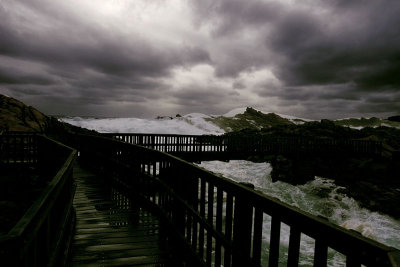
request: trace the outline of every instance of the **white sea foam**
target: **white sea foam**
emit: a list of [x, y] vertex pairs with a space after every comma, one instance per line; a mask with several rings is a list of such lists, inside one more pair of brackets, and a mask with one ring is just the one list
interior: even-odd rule
[[[389, 216], [360, 207], [356, 201], [342, 193], [342, 187], [336, 186], [333, 180], [319, 177], [303, 185], [295, 186], [279, 181], [273, 183], [270, 176], [271, 168], [270, 164], [266, 163], [255, 163], [247, 161], [237, 160], [233, 160], [227, 163], [218, 161], [214, 161], [202, 162], [199, 166], [211, 171], [222, 175], [237, 182], [245, 182], [254, 184], [255, 188], [270, 196], [277, 198], [281, 201], [317, 216], [322, 216], [326, 218], [331, 222], [356, 231], [365, 236], [387, 245], [400, 249], [400, 221], [396, 220]], [[312, 259], [314, 251], [314, 240], [302, 234], [302, 242], [300, 262], [302, 266], [308, 266], [312, 265]], [[345, 262], [343, 256], [336, 252], [330, 250], [329, 257], [329, 266], [345, 266]], [[281, 235], [281, 245], [287, 248], [290, 230], [288, 226], [282, 226]], [[263, 228], [263, 240], [268, 241], [270, 233], [270, 218], [265, 216]], [[265, 257], [267, 257], [268, 248], [268, 244], [264, 244], [265, 250]], [[283, 247], [281, 253], [283, 262], [286, 251]]]
[[[219, 116], [217, 115], [211, 116], [200, 113], [192, 113], [179, 117], [172, 118], [168, 117], [160, 119], [119, 118], [92, 118], [70, 117], [61, 118], [60, 120], [71, 124], [77, 126], [105, 133], [115, 132], [120, 133], [147, 133], [170, 134], [195, 134], [193, 135], [210, 134], [219, 135], [225, 133], [225, 131], [213, 123], [207, 120]], [[243, 114], [246, 110], [246, 107], [234, 109], [221, 116], [232, 118], [239, 114]], [[308, 121], [307, 119], [303, 119], [292, 116], [277, 114], [282, 117], [286, 118], [295, 123], [302, 124], [296, 120], [298, 119]], [[272, 113], [270, 112], [259, 109], [255, 109], [265, 114]]]
[[79, 117], [74, 117], [62, 118], [61, 120], [76, 126], [98, 131], [104, 133], [116, 132], [117, 133], [147, 133], [170, 134], [188, 134], [192, 135], [211, 134], [221, 134], [225, 132], [214, 124], [205, 120], [206, 116], [207, 115], [192, 113], [179, 118], [155, 119], [123, 118], [103, 118], [99, 119], [91, 118], [84, 119]]

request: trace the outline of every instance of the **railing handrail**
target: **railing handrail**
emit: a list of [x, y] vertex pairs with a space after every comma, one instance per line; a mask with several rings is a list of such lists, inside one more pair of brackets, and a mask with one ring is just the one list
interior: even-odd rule
[[[163, 201], [173, 201], [173, 206], [178, 206], [177, 215], [167, 215], [175, 211], [163, 210], [172, 225], [181, 225], [173, 220], [188, 220], [189, 217], [202, 225], [203, 235], [205, 230], [220, 244], [233, 244], [233, 247], [223, 247], [228, 251], [241, 254], [239, 246], [244, 245], [239, 242], [242, 229], [238, 230], [238, 226], [254, 227], [261, 222], [253, 217], [253, 208], [256, 214], [265, 214], [272, 217], [272, 228], [276, 227], [276, 223], [285, 223], [295, 230], [293, 236], [304, 234], [316, 239], [316, 251], [326, 250], [330, 247], [347, 256], [350, 261], [353, 259], [361, 264], [384, 264], [390, 266], [396, 266], [399, 262], [399, 250], [379, 243], [333, 224], [326, 220], [307, 213], [273, 198], [205, 170], [172, 155], [151, 149], [103, 137], [80, 137], [86, 140], [82, 142], [85, 150], [82, 154], [88, 153], [89, 160], [98, 161], [94, 157], [94, 152], [101, 159], [103, 164], [107, 162], [112, 165], [112, 172], [122, 169], [122, 173], [126, 173], [128, 169], [137, 173], [141, 173], [145, 179], [152, 179], [156, 182], [170, 187], [167, 193], [156, 192], [154, 196], [147, 196], [149, 201], [159, 208], [163, 208]], [[226, 235], [213, 220], [206, 216], [208, 210], [212, 214], [214, 209], [213, 203], [217, 205], [217, 213], [219, 200], [214, 200], [214, 193], [220, 194], [221, 189], [233, 202], [235, 209], [233, 220], [233, 236], [228, 236], [229, 243], [219, 237]], [[182, 225], [188, 229], [179, 232], [182, 236], [190, 241], [189, 232], [195, 231], [189, 222]], [[190, 186], [189, 180], [193, 178], [197, 181], [196, 185], [203, 189], [194, 188], [196, 193], [188, 193]], [[326, 252], [318, 255], [317, 263], [322, 256], [322, 262], [326, 261]], [[253, 235], [248, 238], [261, 242], [261, 237]], [[206, 183], [208, 187], [209, 193], [206, 204], [205, 190]], [[164, 182], [163, 175], [167, 175], [171, 184]], [[172, 169], [176, 171], [171, 174], [163, 174]], [[246, 216], [251, 222], [241, 222]], [[293, 253], [289, 244], [289, 257]], [[128, 184], [133, 181], [128, 179], [123, 184]], [[184, 218], [179, 218], [179, 212], [183, 214]], [[194, 204], [192, 204], [192, 197], [196, 198]], [[271, 236], [271, 245], [275, 238]], [[90, 148], [92, 142], [95, 150]], [[207, 255], [207, 264], [211, 264], [209, 260]], [[186, 193], [189, 199], [184, 198]], [[165, 208], [171, 208], [167, 204]], [[245, 215], [241, 218], [241, 212]], [[252, 234], [251, 228], [248, 234]], [[188, 246], [194, 246], [189, 242]], [[262, 231], [259, 229], [252, 232]], [[128, 176], [132, 179], [132, 174]], [[246, 232], [245, 227], [242, 232]], [[245, 255], [244, 260], [249, 255]], [[244, 206], [241, 210], [240, 205]], [[251, 213], [247, 212], [251, 209]]]
[[51, 198], [53, 193], [62, 182], [63, 177], [68, 170], [72, 165], [76, 157], [77, 152], [73, 149], [68, 147], [61, 143], [51, 139], [45, 136], [40, 137], [46, 139], [46, 141], [51, 142], [65, 149], [70, 150], [70, 152], [66, 157], [65, 161], [54, 176], [38, 198], [35, 201], [31, 207], [27, 210], [23, 216], [13, 228], [9, 231], [8, 235], [11, 237], [21, 236], [26, 234], [27, 230], [32, 222], [36, 220], [39, 214], [39, 211], [43, 209], [45, 205], [49, 205], [49, 202], [53, 202], [56, 200]]
[[[72, 170], [73, 164], [77, 155], [77, 151], [43, 135], [32, 134], [40, 140], [42, 146], [47, 145], [52, 146], [52, 151], [43, 149], [39, 144], [40, 155], [35, 156], [42, 157], [34, 162], [42, 165], [44, 160], [53, 162], [48, 165], [53, 165], [55, 158], [61, 157], [60, 165], [52, 166], [52, 168], [56, 167], [55, 174], [51, 174], [50, 180], [46, 186], [28, 209], [8, 233], [0, 236], [0, 253], [10, 253], [7, 255], [2, 255], [0, 264], [5, 262], [10, 266], [30, 265], [35, 266], [34, 262], [22, 262], [27, 261], [27, 255], [32, 246], [32, 242], [36, 243], [42, 239], [52, 239], [54, 243], [54, 247], [50, 247], [49, 243], [47, 248], [43, 247], [38, 250], [48, 250], [45, 259], [46, 265], [51, 266], [55, 264], [56, 258], [60, 252], [59, 250], [60, 242], [63, 233], [57, 232], [49, 232], [50, 236], [42, 236], [38, 236], [38, 232], [44, 227], [49, 227], [50, 224], [56, 224], [56, 219], [65, 218], [65, 221], [58, 222], [57, 225], [52, 226], [54, 230], [66, 231], [69, 226], [72, 214], [72, 201], [74, 193], [72, 177]], [[67, 203], [56, 208], [62, 208], [66, 210], [55, 211], [51, 209], [57, 204], [61, 202]], [[57, 212], [66, 212], [69, 214], [63, 214], [57, 218], [50, 217]], [[32, 136], [32, 135], [20, 133], [17, 137]], [[70, 195], [64, 195], [66, 192]], [[40, 252], [32, 252], [34, 254]], [[49, 224], [44, 226], [45, 223]]]

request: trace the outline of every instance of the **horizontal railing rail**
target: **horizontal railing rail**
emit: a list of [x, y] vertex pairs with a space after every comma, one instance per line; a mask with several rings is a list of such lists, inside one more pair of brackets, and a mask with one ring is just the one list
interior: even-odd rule
[[243, 155], [244, 156], [260, 154], [302, 154], [335, 155], [346, 153], [346, 155], [355, 155], [382, 156], [382, 142], [378, 141], [370, 140], [338, 139], [319, 138], [273, 137], [264, 135], [248, 137], [233, 136], [229, 135], [225, 136], [193, 135], [155, 134], [117, 133], [103, 134], [108, 137], [112, 137], [125, 142], [138, 145], [181, 156], [187, 154], [211, 153], [218, 154]]
[[[399, 251], [335, 225], [323, 218], [316, 217], [245, 186], [209, 172], [172, 155], [151, 149], [108, 138], [99, 137], [81, 136], [80, 141], [81, 160], [118, 184], [128, 192], [131, 197], [140, 196], [164, 218], [170, 228], [169, 233], [174, 233], [167, 238], [172, 242], [177, 239], [184, 241], [178, 250], [182, 256], [192, 255], [186, 259], [186, 266], [277, 266], [284, 261], [290, 266], [298, 266], [300, 258], [305, 256], [301, 251], [303, 238], [314, 239], [315, 247], [310, 260], [314, 266], [326, 266], [329, 262], [332, 249], [341, 256], [348, 266], [396, 266], [400, 264]], [[290, 228], [290, 236], [286, 246], [281, 234], [281, 229], [284, 225]]]
[[12, 167], [16, 173], [20, 164], [33, 164], [32, 167], [40, 173], [39, 179], [44, 179], [45, 186], [38, 197], [20, 219], [7, 234], [0, 235], [0, 266], [59, 266], [59, 260], [63, 258], [70, 233], [72, 233], [75, 217], [72, 205], [75, 187], [72, 174], [73, 163], [76, 157], [76, 151], [44, 136], [33, 134], [20, 134], [16, 135], [0, 135], [2, 148], [2, 168]]

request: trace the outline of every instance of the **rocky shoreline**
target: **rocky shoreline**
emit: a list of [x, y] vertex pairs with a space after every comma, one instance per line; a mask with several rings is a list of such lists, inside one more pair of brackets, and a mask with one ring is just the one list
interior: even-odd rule
[[[345, 160], [332, 158], [328, 163], [326, 158], [315, 157], [300, 161], [298, 159], [288, 158], [282, 155], [277, 156], [255, 157], [248, 158], [253, 161], [266, 161], [272, 164], [273, 170], [273, 179], [295, 184], [299, 182], [292, 177], [299, 174], [290, 166], [307, 164], [307, 175], [312, 177], [319, 176], [334, 179], [337, 184], [346, 188], [345, 193], [356, 200], [363, 206], [371, 210], [385, 213], [395, 218], [400, 219], [400, 182], [400, 166], [399, 162], [381, 159], [367, 158], [349, 158]], [[291, 124], [286, 121], [282, 122], [272, 115], [263, 117], [273, 119], [274, 124], [261, 129], [246, 129], [226, 134], [244, 137], [265, 135], [279, 137], [335, 138], [375, 140], [381, 141], [395, 150], [400, 150], [400, 130], [392, 127], [380, 127], [374, 128], [368, 127], [358, 130], [340, 126], [331, 121], [325, 120], [318, 122], [306, 122], [300, 125]], [[40, 132], [61, 140], [65, 133], [73, 133], [96, 134], [96, 132], [67, 124], [45, 115], [34, 108], [30, 107], [15, 99], [0, 94], [0, 133], [8, 131]], [[305, 177], [304, 183], [311, 177]], [[256, 114], [261, 120], [262, 115]]]
[[[281, 155], [263, 157], [257, 156], [248, 158], [253, 161], [270, 163], [273, 169], [271, 175], [273, 182], [278, 180], [292, 184], [302, 184], [311, 180], [316, 176], [333, 179], [337, 185], [345, 187], [344, 193], [358, 201], [361, 206], [374, 211], [387, 214], [400, 220], [400, 179], [400, 162], [397, 156], [393, 158], [355, 157], [348, 156], [338, 157], [326, 157], [314, 155], [298, 158]], [[388, 127], [366, 128], [359, 130], [339, 126], [328, 120], [324, 120], [320, 122], [309, 122], [302, 125], [280, 125], [259, 130], [244, 130], [227, 134], [245, 138], [261, 136], [278, 137], [321, 138], [343, 138], [381, 141], [395, 152], [400, 150], [400, 130]]]

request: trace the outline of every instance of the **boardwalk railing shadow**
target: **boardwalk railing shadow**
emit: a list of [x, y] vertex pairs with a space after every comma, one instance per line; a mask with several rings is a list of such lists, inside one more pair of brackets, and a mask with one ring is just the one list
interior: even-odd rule
[[[133, 200], [149, 207], [162, 218], [167, 245], [181, 258], [181, 266], [279, 266], [283, 257], [288, 266], [298, 266], [301, 255], [301, 240], [305, 236], [314, 240], [315, 246], [313, 256], [314, 266], [327, 266], [329, 259], [329, 251], [334, 250], [343, 255], [348, 266], [400, 266], [400, 251], [364, 237], [357, 233], [343, 229], [322, 218], [311, 215], [243, 185], [213, 174], [172, 155], [159, 151], [105, 137], [80, 135], [78, 138], [81, 162], [113, 179]], [[281, 229], [284, 225], [290, 227], [287, 257], [283, 255]]]

